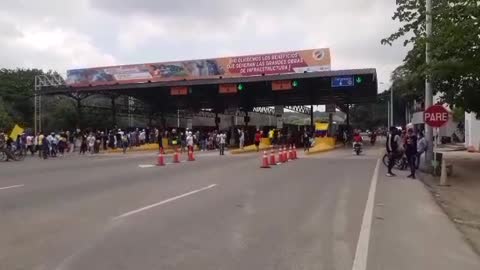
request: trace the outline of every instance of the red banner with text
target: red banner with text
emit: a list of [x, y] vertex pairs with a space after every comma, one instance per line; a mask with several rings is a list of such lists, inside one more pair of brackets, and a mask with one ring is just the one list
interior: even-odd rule
[[223, 78], [252, 76], [309, 72], [318, 71], [329, 71], [331, 66], [330, 49], [314, 49], [306, 50], [256, 55], [197, 60], [139, 64], [68, 70], [66, 84], [75, 87], [117, 84], [140, 83], [179, 80], [209, 79], [223, 77]]

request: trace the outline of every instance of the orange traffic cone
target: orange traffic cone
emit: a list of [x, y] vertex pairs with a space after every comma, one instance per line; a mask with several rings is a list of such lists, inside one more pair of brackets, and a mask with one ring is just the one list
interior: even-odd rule
[[296, 147], [297, 146], [293, 145], [293, 159], [297, 159], [297, 156]]
[[288, 155], [285, 145], [283, 148], [283, 162], [286, 162], [284, 163], [288, 162], [288, 156], [286, 155]]
[[265, 150], [263, 153], [262, 163], [261, 168], [272, 168], [269, 166], [267, 154]]
[[190, 149], [188, 153], [188, 161], [195, 161], [194, 155], [193, 154], [193, 150]]
[[293, 155], [292, 150], [290, 145], [288, 148], [288, 156], [289, 160], [293, 160]]
[[276, 165], [275, 156], [274, 150], [272, 149], [270, 153], [270, 165]]
[[162, 152], [164, 151], [160, 151], [160, 152], [157, 159], [157, 166], [165, 166], [164, 157]]
[[177, 148], [173, 158], [173, 163], [180, 163], [179, 156], [179, 152], [178, 148]]
[[278, 159], [279, 163], [283, 163], [283, 157], [282, 148], [279, 148], [278, 155]]

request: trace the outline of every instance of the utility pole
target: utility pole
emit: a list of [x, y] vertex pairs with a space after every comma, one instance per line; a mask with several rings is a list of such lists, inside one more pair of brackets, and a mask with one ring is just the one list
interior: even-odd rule
[[393, 84], [392, 87], [390, 89], [390, 118], [391, 116], [390, 122], [392, 125], [393, 126], [395, 125], [393, 121]]
[[387, 101], [387, 129], [389, 129], [392, 125], [390, 121], [391, 120], [390, 117], [390, 101]]
[[394, 115], [393, 98], [393, 84], [391, 87], [390, 93], [391, 91], [390, 100], [390, 104], [391, 108], [390, 113], [391, 121], [390, 119], [391, 126], [394, 126]]
[[[431, 63], [430, 40], [432, 33], [432, 0], [426, 0], [426, 34], [427, 38], [426, 43], [426, 63], [428, 67]], [[428, 145], [427, 150], [425, 156], [426, 165], [429, 167], [433, 158], [433, 128], [425, 124], [425, 137]], [[424, 110], [433, 105], [432, 85], [430, 79], [430, 74], [427, 74], [425, 78], [425, 93]]]

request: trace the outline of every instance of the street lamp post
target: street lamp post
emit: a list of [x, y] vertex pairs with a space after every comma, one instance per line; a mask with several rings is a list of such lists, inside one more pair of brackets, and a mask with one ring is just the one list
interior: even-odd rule
[[390, 112], [391, 110], [390, 114], [391, 120], [390, 122], [393, 127], [394, 125], [394, 115], [393, 98], [393, 86], [392, 84], [390, 91], [391, 92], [390, 99], [390, 105], [391, 107]]
[[[426, 34], [427, 38], [426, 43], [426, 61], [427, 67], [431, 63], [430, 46], [430, 39], [432, 35], [432, 0], [426, 0]], [[427, 166], [430, 166], [431, 162], [433, 158], [433, 128], [425, 124], [425, 137], [428, 145], [427, 150], [425, 155], [425, 159]], [[432, 106], [433, 102], [432, 87], [429, 74], [427, 74], [425, 78], [425, 95], [424, 110], [429, 107]]]

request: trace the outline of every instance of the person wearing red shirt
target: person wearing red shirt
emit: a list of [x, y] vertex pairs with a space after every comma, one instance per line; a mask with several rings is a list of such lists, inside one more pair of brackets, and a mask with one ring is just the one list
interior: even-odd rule
[[355, 132], [353, 138], [353, 143], [354, 153], [355, 151], [355, 145], [358, 144], [360, 145], [360, 149], [362, 148], [363, 144], [363, 139], [361, 135], [357, 132]]
[[259, 151], [259, 147], [262, 136], [262, 132], [259, 130], [258, 129], [255, 135], [255, 139], [254, 143], [255, 143], [257, 153]]
[[354, 136], [353, 141], [354, 139], [354, 143], [362, 143], [363, 141], [363, 140], [362, 136], [358, 133], [357, 132]]

